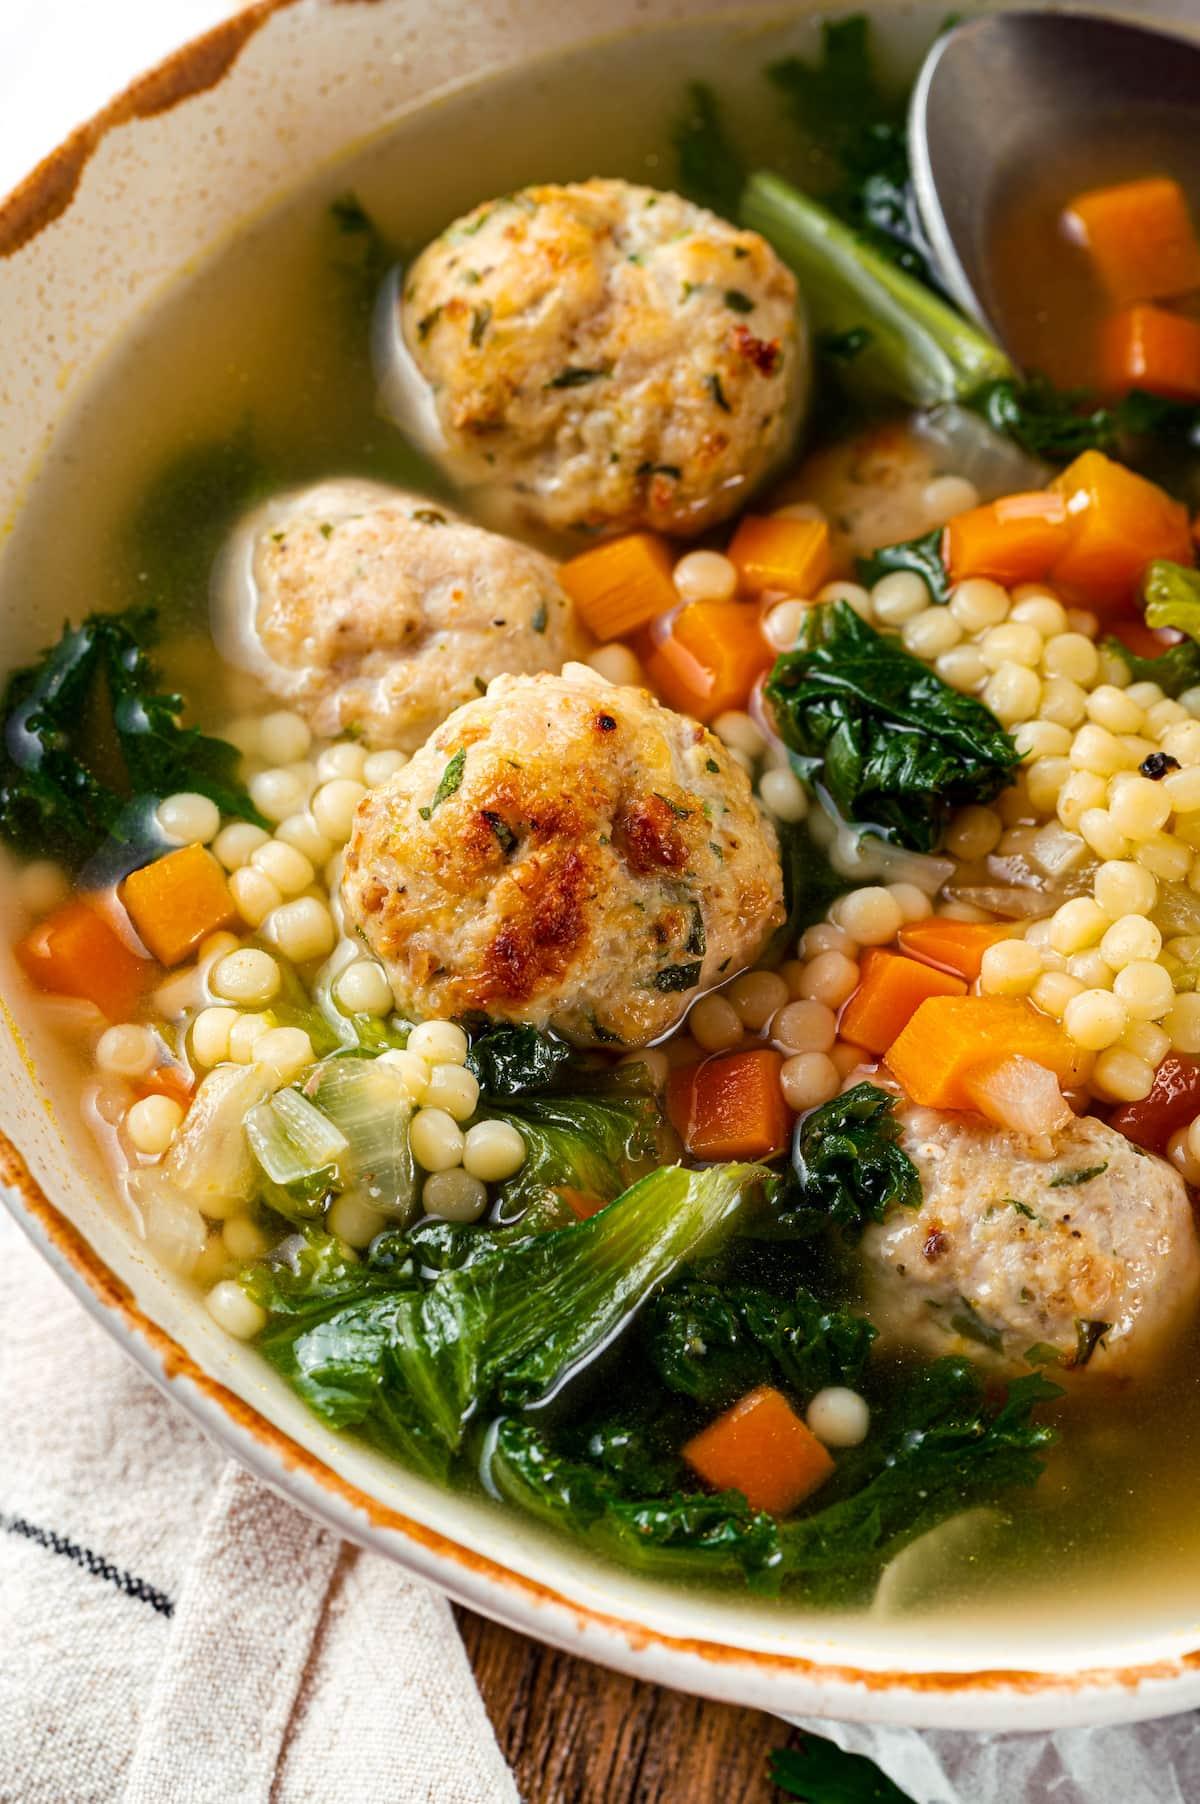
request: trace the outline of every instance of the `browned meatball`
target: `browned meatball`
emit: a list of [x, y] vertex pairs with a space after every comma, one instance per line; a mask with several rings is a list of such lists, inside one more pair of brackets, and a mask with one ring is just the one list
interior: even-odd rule
[[753, 800], [747, 776], [712, 734], [636, 689], [612, 686], [585, 667], [569, 666], [564, 675], [497, 679], [486, 696], [456, 711], [403, 769], [362, 801], [346, 857], [343, 892], [350, 918], [387, 969], [400, 1011], [418, 1017], [472, 1014], [553, 1027], [579, 1043], [645, 1045], [678, 1024], [696, 994], [752, 962], [783, 915], [781, 870], [773, 831]]

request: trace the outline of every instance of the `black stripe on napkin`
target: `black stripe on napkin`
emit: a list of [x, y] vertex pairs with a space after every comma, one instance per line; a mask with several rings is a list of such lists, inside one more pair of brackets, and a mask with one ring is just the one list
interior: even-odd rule
[[92, 1550], [81, 1546], [56, 1532], [29, 1522], [25, 1518], [0, 1511], [0, 1530], [26, 1539], [56, 1554], [64, 1556], [92, 1575], [114, 1585], [127, 1596], [150, 1605], [155, 1612], [169, 1618], [174, 1614], [174, 1601], [163, 1592], [146, 1581], [115, 1565]]

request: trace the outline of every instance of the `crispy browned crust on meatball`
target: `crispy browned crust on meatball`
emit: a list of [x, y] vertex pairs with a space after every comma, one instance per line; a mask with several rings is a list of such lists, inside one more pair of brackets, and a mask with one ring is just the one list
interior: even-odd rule
[[589, 671], [573, 666], [561, 677], [500, 678], [483, 698], [458, 710], [401, 772], [363, 799], [346, 857], [342, 889], [351, 920], [387, 969], [400, 1010], [418, 1017], [472, 1015], [549, 1025], [581, 1043], [644, 1045], [676, 1025], [697, 993], [751, 963], [783, 916], [782, 881], [774, 833], [754, 801], [746, 775], [712, 734], [636, 689], [613, 687]]

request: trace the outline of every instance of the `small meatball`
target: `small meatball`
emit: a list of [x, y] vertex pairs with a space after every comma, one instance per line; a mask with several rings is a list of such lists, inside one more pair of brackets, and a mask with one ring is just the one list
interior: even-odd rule
[[645, 527], [673, 534], [693, 535], [732, 515], [791, 446], [808, 389], [808, 355], [793, 277], [765, 241], [678, 197], [619, 181], [595, 179], [581, 184], [537, 186], [476, 208], [431, 243], [409, 272], [389, 354], [406, 372], [393, 386], [385, 375], [385, 406], [419, 416], [422, 388], [436, 415], [441, 454], [457, 481], [503, 490], [527, 521], [555, 530], [617, 531]]
[[773, 506], [808, 500], [821, 508], [830, 523], [832, 544], [839, 564], [924, 533], [931, 523], [924, 490], [944, 470], [933, 445], [901, 420], [879, 424], [862, 433], [816, 452], [772, 497]]
[[549, 560], [538, 552], [476, 526], [419, 496], [358, 479], [328, 481], [269, 501], [239, 526], [218, 571], [213, 614], [214, 636], [224, 657], [258, 676], [269, 691], [303, 713], [318, 736], [332, 738], [352, 730], [371, 748], [415, 749], [454, 708], [482, 692], [499, 673], [558, 670], [566, 660], [584, 655], [589, 646]]
[[1033, 1346], [1054, 1347], [1066, 1369], [1086, 1363], [1087, 1374], [1132, 1375], [1151, 1366], [1200, 1295], [1200, 1247], [1184, 1183], [1174, 1169], [1091, 1116], [1076, 1119], [1054, 1138], [1052, 1156], [1044, 1157], [1044, 1144], [991, 1126], [980, 1118], [911, 1107], [900, 1110], [902, 1144], [920, 1172], [924, 1201], [918, 1210], [898, 1208], [863, 1237], [867, 1301], [884, 1341], [935, 1354], [966, 1354], [997, 1366], [1022, 1367]]
[[351, 921], [386, 967], [400, 1012], [417, 1017], [483, 1016], [553, 1028], [580, 1044], [645, 1045], [677, 1025], [698, 993], [753, 961], [783, 917], [782, 876], [774, 832], [754, 801], [747, 776], [713, 734], [633, 688], [612, 686], [585, 666], [568, 666], [561, 676], [499, 678], [482, 698], [456, 711], [404, 768], [361, 802], [344, 864], [343, 895]]

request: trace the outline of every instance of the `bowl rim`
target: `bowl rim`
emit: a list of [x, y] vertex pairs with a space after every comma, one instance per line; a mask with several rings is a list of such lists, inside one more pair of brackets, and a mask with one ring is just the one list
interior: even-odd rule
[[[877, 1668], [670, 1634], [625, 1615], [598, 1610], [378, 1501], [339, 1473], [214, 1377], [139, 1305], [132, 1292], [42, 1189], [15, 1143], [0, 1131], [0, 1196], [18, 1225], [80, 1302], [166, 1394], [176, 1399], [225, 1450], [284, 1498], [352, 1542], [392, 1559], [466, 1606], [553, 1646], [645, 1680], [734, 1703], [790, 1714], [985, 1731], [1030, 1730], [1142, 1720], [1200, 1706], [1200, 1640], [1186, 1651], [1136, 1663], [1056, 1669], [1007, 1667], [948, 1670]], [[111, 129], [153, 116], [220, 84], [257, 30], [301, 0], [251, 0], [138, 75], [51, 151], [0, 201], [0, 261], [21, 250], [70, 207], [89, 159]], [[328, 4], [370, 4], [373, 0], [328, 0]]]

